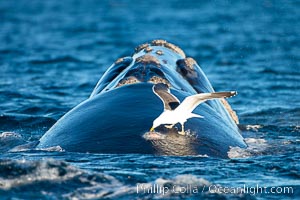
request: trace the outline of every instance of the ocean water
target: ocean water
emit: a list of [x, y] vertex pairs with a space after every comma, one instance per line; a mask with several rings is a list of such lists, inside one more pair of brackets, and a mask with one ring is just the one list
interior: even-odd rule
[[[300, 49], [300, 2], [295, 0], [211, 1], [108, 1], [78, 1], [74, 0], [54, 1], [0, 0], [0, 181], [0, 199], [211, 199], [296, 199], [300, 197]], [[64, 114], [79, 103], [88, 98], [98, 80], [108, 67], [119, 57], [131, 55], [135, 46], [159, 37], [180, 46], [190, 56], [196, 59], [217, 91], [228, 90], [238, 90], [238, 96], [229, 100], [239, 116], [242, 133], [249, 147], [245, 149], [233, 148], [227, 153], [231, 159], [219, 159], [202, 156], [185, 156], [125, 155], [70, 153], [58, 147], [39, 150], [29, 150], [15, 149], [17, 145], [33, 144]]]

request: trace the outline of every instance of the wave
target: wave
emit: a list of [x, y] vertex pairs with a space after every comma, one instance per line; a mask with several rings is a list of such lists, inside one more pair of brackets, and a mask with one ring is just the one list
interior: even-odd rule
[[[103, 173], [92, 174], [88, 172], [77, 168], [62, 161], [53, 160], [49, 159], [49, 160], [34, 161], [22, 160], [0, 160], [0, 193], [5, 194], [6, 197], [10, 195], [16, 197], [28, 198], [39, 197], [61, 197], [65, 194], [72, 193], [77, 188], [82, 188], [88, 186], [92, 186], [96, 184], [102, 185], [103, 190], [108, 190], [105, 188], [117, 185], [118, 181], [114, 178], [108, 175], [102, 174]], [[20, 191], [27, 191], [25, 193]]]
[[65, 55], [67, 56], [59, 56], [52, 58], [35, 59], [32, 59], [28, 61], [31, 64], [35, 64], [37, 65], [42, 64], [46, 64], [63, 63], [91, 63], [91, 61], [87, 60], [83, 60], [70, 55]]

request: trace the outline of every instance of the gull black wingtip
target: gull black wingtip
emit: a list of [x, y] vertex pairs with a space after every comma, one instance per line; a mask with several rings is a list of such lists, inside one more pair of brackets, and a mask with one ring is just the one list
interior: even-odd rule
[[231, 91], [232, 96], [235, 96], [239, 93], [237, 91]]

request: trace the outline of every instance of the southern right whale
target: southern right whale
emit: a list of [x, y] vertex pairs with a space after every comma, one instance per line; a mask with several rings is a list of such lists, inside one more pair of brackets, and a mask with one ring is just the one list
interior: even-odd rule
[[164, 83], [169, 87], [172, 94], [181, 101], [187, 97], [199, 93], [208, 93], [215, 92], [211, 84], [196, 61], [190, 57], [186, 57], [184, 52], [178, 47], [163, 40], [156, 40], [138, 46], [132, 56], [120, 58], [105, 72], [88, 98], [68, 112], [60, 119], [41, 137], [38, 148], [45, 148], [60, 145], [65, 151], [78, 152], [109, 153], [130, 153], [176, 155], [205, 155], [226, 158], [230, 147], [247, 147], [237, 126], [238, 120], [237, 116], [225, 99], [210, 100], [198, 106], [193, 112], [205, 118], [191, 118], [184, 125], [189, 134], [183, 135], [177, 134], [180, 129], [176, 124], [171, 130], [162, 125], [156, 128], [156, 132], [149, 132], [152, 122], [163, 111], [163, 105], [152, 90], [153, 84]]

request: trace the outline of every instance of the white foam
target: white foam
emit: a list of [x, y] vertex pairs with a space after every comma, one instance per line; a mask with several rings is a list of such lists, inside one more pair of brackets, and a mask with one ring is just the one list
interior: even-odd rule
[[255, 131], [259, 131], [257, 130], [263, 128], [263, 126], [261, 125], [246, 125], [246, 130]]
[[263, 139], [251, 138], [245, 138], [244, 140], [248, 146], [247, 148], [233, 147], [231, 147], [228, 153], [229, 158], [243, 158], [255, 156], [260, 155], [264, 152], [266, 151], [266, 150], [269, 146], [267, 143], [267, 141]]
[[159, 178], [155, 180], [155, 183], [158, 184], [162, 185], [168, 182], [172, 182], [173, 184], [182, 185], [187, 185], [185, 184], [201, 186], [206, 185], [210, 185], [210, 182], [205, 179], [197, 177], [197, 176], [189, 174], [184, 174], [182, 175], [178, 175], [171, 179], [167, 179]]
[[20, 134], [13, 132], [3, 132], [0, 134], [0, 138], [12, 138], [10, 137], [15, 138], [22, 138]]
[[53, 147], [42, 148], [36, 149], [39, 150], [53, 152], [64, 152], [65, 151], [62, 147], [58, 146], [51, 146]]

